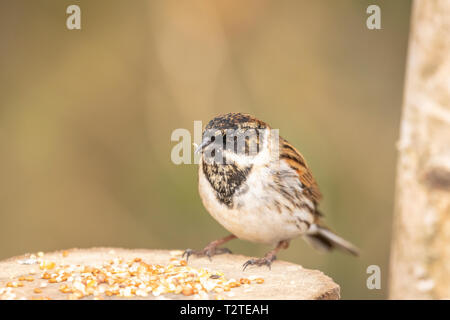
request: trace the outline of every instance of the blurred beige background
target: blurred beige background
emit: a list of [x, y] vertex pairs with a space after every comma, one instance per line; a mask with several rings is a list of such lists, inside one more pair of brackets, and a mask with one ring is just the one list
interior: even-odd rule
[[[410, 1], [376, 1], [381, 8], [382, 30], [371, 31], [366, 28], [366, 8], [375, 1], [277, 1], [262, 0], [178, 1], [95, 1], [45, 0], [37, 1], [2, 1], [0, 8], [0, 259], [25, 253], [75, 247], [110, 246], [149, 248], [199, 248], [226, 232], [203, 208], [197, 192], [196, 165], [174, 165], [170, 160], [172, 130], [179, 128], [193, 129], [193, 120], [206, 122], [216, 114], [234, 111], [248, 112], [268, 122], [304, 154], [324, 194], [322, 209], [330, 226], [363, 249], [361, 257], [356, 259], [339, 253], [319, 254], [298, 238], [278, 258], [323, 271], [341, 285], [343, 298], [385, 299], [393, 204], [396, 152], [410, 15]], [[82, 11], [82, 31], [66, 30], [66, 6], [79, 3]], [[268, 247], [235, 240], [228, 245], [234, 252], [259, 256], [268, 251]], [[373, 264], [380, 265], [382, 273], [382, 290], [368, 290], [366, 268]]]

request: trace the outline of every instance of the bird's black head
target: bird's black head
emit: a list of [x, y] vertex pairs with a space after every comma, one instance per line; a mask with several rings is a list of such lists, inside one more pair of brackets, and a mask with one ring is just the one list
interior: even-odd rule
[[201, 145], [198, 147], [197, 152], [202, 151], [205, 159], [217, 162], [226, 161], [224, 153], [226, 152], [245, 157], [257, 155], [260, 152], [265, 131], [269, 126], [265, 123], [248, 114], [236, 113], [230, 113], [218, 116], [208, 123], [203, 132], [202, 141]]
[[238, 113], [227, 113], [229, 114], [220, 115], [214, 118], [209, 122], [205, 128], [205, 130], [223, 130], [230, 129], [234, 130], [245, 129], [264, 129], [268, 127], [268, 125], [262, 121], [248, 114]]

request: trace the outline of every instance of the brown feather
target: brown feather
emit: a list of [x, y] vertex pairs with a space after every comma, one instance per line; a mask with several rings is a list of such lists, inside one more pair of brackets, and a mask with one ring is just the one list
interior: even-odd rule
[[310, 170], [307, 165], [305, 160], [298, 150], [294, 147], [287, 141], [284, 138], [280, 137], [280, 158], [288, 163], [289, 166], [296, 171], [302, 184], [305, 188], [305, 195], [317, 205], [322, 197], [317, 184]]

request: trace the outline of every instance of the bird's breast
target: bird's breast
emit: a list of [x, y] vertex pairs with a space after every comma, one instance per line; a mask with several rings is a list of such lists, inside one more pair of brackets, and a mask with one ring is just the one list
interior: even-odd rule
[[[210, 214], [229, 231], [241, 239], [257, 242], [271, 244], [281, 240], [290, 239], [303, 234], [307, 229], [312, 221], [312, 215], [307, 209], [297, 206], [288, 200], [277, 188], [273, 183], [273, 169], [268, 165], [260, 166], [256, 165], [244, 170], [222, 165], [215, 167], [210, 167], [201, 162], [199, 170], [199, 190], [203, 203]], [[219, 173], [223, 178], [212, 178], [208, 175], [212, 172]], [[300, 191], [301, 185], [291, 187]]]
[[252, 169], [252, 165], [244, 166], [239, 166], [233, 163], [227, 164], [208, 163], [204, 160], [201, 165], [201, 170], [210, 186], [214, 191], [217, 201], [231, 209], [234, 206], [233, 199], [236, 194], [245, 192], [246, 188], [245, 183]]

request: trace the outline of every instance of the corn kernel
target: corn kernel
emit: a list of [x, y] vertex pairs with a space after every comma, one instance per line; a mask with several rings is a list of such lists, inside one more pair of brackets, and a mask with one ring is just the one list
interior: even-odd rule
[[185, 288], [182, 290], [182, 294], [186, 296], [190, 296], [190, 295], [194, 294], [194, 292], [192, 288]]

